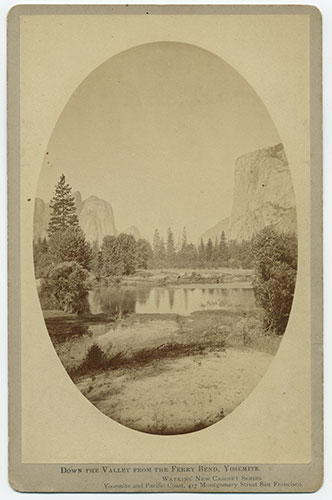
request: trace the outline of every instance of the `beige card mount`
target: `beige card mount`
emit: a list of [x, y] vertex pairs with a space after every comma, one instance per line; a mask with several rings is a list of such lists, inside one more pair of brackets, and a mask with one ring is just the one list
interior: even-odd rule
[[308, 492], [319, 489], [323, 474], [322, 423], [322, 215], [321, 100], [321, 17], [317, 8], [306, 6], [20, 6], [11, 9], [8, 20], [9, 352], [9, 476], [12, 487], [21, 492]]

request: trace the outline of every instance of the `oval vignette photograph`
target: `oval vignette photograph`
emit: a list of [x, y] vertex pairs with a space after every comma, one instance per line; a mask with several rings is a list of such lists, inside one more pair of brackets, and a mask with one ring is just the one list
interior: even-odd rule
[[248, 397], [267, 371], [285, 334], [294, 296], [297, 270], [297, 239], [296, 206], [290, 171], [282, 140], [265, 105], [247, 80], [223, 59], [200, 47], [178, 42], [156, 42], [134, 47], [111, 57], [89, 74], [73, 92], [52, 130], [41, 168], [34, 209], [33, 246], [35, 277], [42, 312], [52, 344], [67, 373], [80, 392], [101, 412], [115, 421], [134, 430], [157, 435], [174, 435], [199, 431], [224, 419]]

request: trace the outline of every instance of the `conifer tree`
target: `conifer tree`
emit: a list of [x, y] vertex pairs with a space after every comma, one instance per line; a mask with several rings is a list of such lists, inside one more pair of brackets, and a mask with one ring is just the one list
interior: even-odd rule
[[153, 254], [150, 242], [144, 239], [141, 238], [137, 240], [137, 267], [140, 269], [147, 269], [152, 260], [153, 256]]
[[165, 245], [164, 238], [162, 238], [160, 239], [159, 256], [158, 254], [160, 264], [164, 265], [165, 264], [166, 256], [166, 250]]
[[220, 259], [222, 263], [225, 263], [228, 259], [229, 261], [230, 255], [229, 249], [228, 247], [226, 238], [225, 233], [226, 232], [222, 231], [219, 245], [219, 249]]
[[198, 255], [200, 263], [200, 265], [203, 265], [205, 262], [206, 254], [205, 249], [205, 245], [203, 240], [201, 237], [200, 244], [198, 250]]
[[92, 254], [91, 263], [91, 268], [95, 275], [97, 279], [99, 279], [101, 274], [102, 266], [102, 253], [97, 241], [94, 241], [92, 245], [91, 246], [91, 256]]
[[210, 262], [212, 258], [213, 246], [213, 244], [211, 238], [209, 238], [206, 247], [206, 257], [208, 262]]
[[182, 239], [182, 250], [184, 250], [186, 248], [187, 244], [187, 234], [186, 227], [183, 228]]
[[219, 262], [219, 244], [218, 239], [216, 236], [215, 241], [212, 249], [212, 253], [211, 258], [213, 262], [213, 263], [217, 265]]
[[129, 275], [134, 272], [137, 265], [137, 248], [136, 241], [133, 235], [121, 233], [117, 237], [117, 244], [119, 248], [119, 254], [120, 254], [124, 271], [124, 274]]
[[108, 235], [104, 237], [103, 242], [101, 247], [102, 267], [102, 273], [106, 276], [118, 276], [124, 274], [124, 267], [121, 252], [121, 250], [117, 236]]
[[71, 187], [66, 182], [65, 175], [62, 174], [59, 181], [56, 186], [54, 195], [50, 203], [50, 208], [51, 212], [49, 225], [48, 228], [48, 235], [51, 236], [58, 231], [63, 231], [67, 229], [73, 229], [78, 227], [78, 218], [76, 212], [75, 200], [71, 193]]
[[168, 228], [167, 239], [167, 245], [166, 249], [167, 255], [167, 263], [172, 266], [174, 264], [175, 256], [175, 249], [174, 236], [172, 231], [170, 227]]
[[153, 240], [153, 251], [155, 259], [159, 258], [158, 257], [160, 246], [160, 237], [158, 229], [155, 229]]
[[74, 198], [71, 193], [71, 187], [66, 182], [64, 174], [62, 174], [55, 188], [55, 193], [50, 203], [51, 214], [48, 228], [49, 240], [49, 244], [48, 253], [53, 264], [58, 264], [64, 262], [69, 262], [74, 261], [78, 263], [85, 269], [90, 270], [92, 254], [90, 245], [86, 240], [84, 234], [79, 225]]

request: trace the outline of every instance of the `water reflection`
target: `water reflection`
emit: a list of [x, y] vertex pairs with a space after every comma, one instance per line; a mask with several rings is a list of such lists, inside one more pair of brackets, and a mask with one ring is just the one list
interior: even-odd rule
[[252, 307], [254, 304], [254, 295], [252, 289], [247, 287], [239, 287], [235, 288], [218, 286], [213, 286], [172, 287], [155, 287], [137, 286], [132, 288], [126, 287], [102, 287], [90, 292], [89, 300], [91, 313], [93, 314], [104, 313], [122, 315], [135, 312], [140, 314], [147, 313], [174, 313], [183, 315], [187, 315], [197, 310], [211, 310], [221, 308], [223, 305]]
[[184, 302], [184, 310], [187, 311], [188, 309], [188, 289], [184, 288], [183, 290]]
[[172, 310], [174, 306], [175, 291], [170, 289], [169, 291], [168, 289], [169, 297], [169, 302], [170, 310]]
[[[134, 290], [120, 287], [102, 287], [90, 293], [90, 310], [93, 314], [104, 313], [115, 315], [122, 315], [135, 312], [135, 309], [137, 297]], [[141, 305], [144, 305], [144, 296], [140, 296]]]

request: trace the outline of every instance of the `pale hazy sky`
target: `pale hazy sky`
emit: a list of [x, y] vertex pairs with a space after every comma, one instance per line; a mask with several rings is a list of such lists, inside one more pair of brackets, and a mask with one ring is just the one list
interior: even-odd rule
[[131, 225], [136, 225], [143, 236], [150, 238], [156, 226], [164, 234], [170, 225], [176, 235], [185, 225], [190, 239], [196, 241], [204, 231], [229, 214], [232, 206], [234, 166], [236, 158], [245, 153], [280, 142], [280, 138], [264, 105], [243, 77], [217, 56], [195, 46], [179, 43], [161, 42], [139, 46], [112, 57], [90, 74], [75, 91], [62, 113], [52, 133], [41, 172], [37, 195], [47, 201], [51, 198], [54, 186], [63, 172], [74, 191], [80, 190], [84, 199], [93, 194], [110, 202], [113, 208], [116, 226], [120, 231]]

